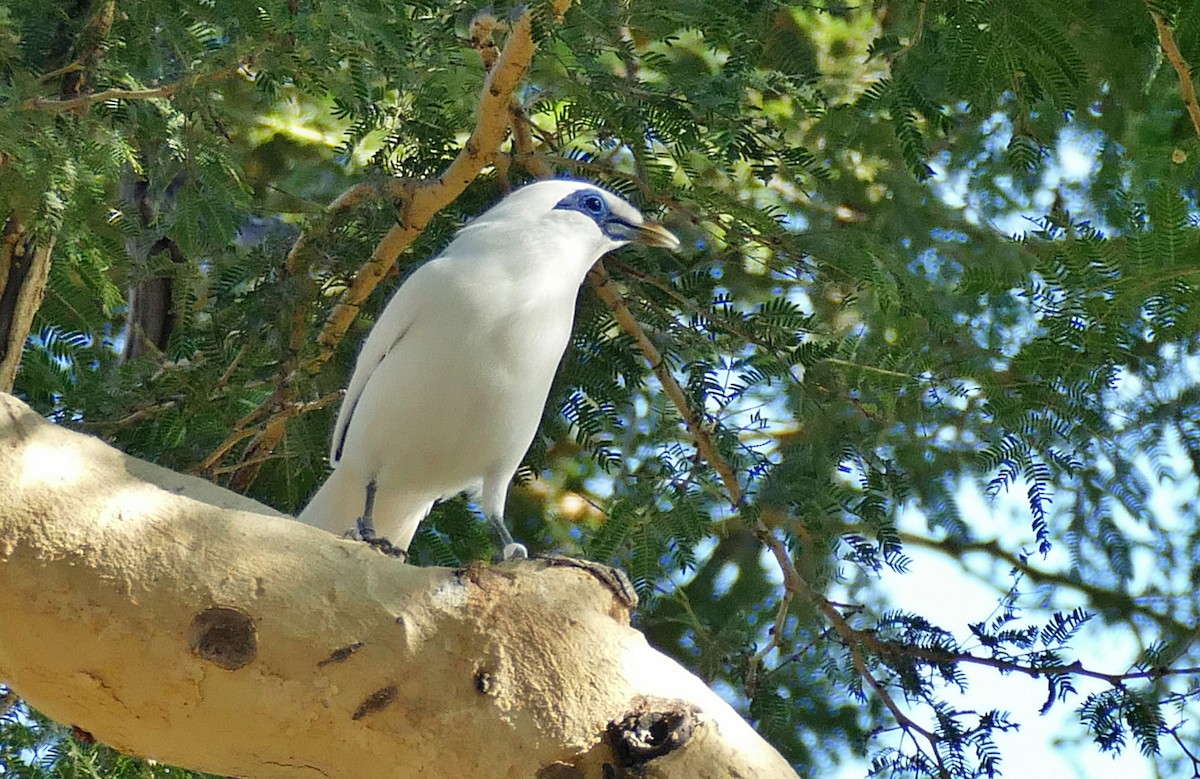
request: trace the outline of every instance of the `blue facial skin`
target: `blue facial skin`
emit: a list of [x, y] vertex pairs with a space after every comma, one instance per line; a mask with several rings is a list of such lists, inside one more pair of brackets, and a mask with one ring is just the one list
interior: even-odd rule
[[634, 239], [634, 226], [611, 214], [607, 203], [601, 194], [593, 189], [580, 189], [564, 198], [556, 205], [555, 209], [576, 211], [592, 219], [606, 236], [614, 241], [629, 242]]

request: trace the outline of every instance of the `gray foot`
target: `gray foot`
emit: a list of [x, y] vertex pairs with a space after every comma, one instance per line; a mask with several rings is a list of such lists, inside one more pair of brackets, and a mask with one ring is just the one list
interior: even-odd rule
[[360, 541], [374, 548], [385, 555], [397, 558], [404, 562], [408, 562], [409, 558], [407, 551], [396, 546], [388, 539], [376, 535], [374, 529], [365, 519], [361, 517], [356, 520], [356, 527], [345, 534], [347, 538]]

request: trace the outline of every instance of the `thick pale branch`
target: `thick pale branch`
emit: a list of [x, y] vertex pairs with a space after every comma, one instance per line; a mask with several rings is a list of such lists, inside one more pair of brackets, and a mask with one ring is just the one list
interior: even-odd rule
[[0, 677], [33, 706], [122, 750], [199, 770], [248, 777], [622, 777], [789, 777], [795, 773], [726, 703], [631, 629], [623, 601], [585, 571], [535, 562], [455, 570], [413, 567], [299, 523], [206, 482], [124, 456], [95, 439], [47, 423], [14, 398], [0, 394]]

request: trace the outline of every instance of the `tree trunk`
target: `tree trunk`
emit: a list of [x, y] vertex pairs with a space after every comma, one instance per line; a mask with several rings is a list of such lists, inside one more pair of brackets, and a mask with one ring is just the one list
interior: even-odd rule
[[0, 391], [7, 392], [12, 390], [26, 340], [29, 334], [35, 314], [40, 306], [46, 290], [54, 241], [53, 236], [38, 242], [32, 240], [19, 216], [11, 215], [5, 223], [0, 241]]
[[628, 604], [588, 571], [536, 561], [451, 569], [415, 567], [299, 523], [212, 484], [124, 456], [101, 442], [47, 423], [13, 397], [0, 395], [0, 677], [36, 708], [123, 751], [198, 770], [244, 777], [507, 777], [527, 779], [794, 777], [786, 761], [700, 680], [648, 645], [630, 626]]

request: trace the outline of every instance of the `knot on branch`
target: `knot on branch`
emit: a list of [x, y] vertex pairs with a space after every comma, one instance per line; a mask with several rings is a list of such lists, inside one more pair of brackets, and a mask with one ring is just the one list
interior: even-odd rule
[[635, 700], [630, 712], [621, 719], [610, 724], [607, 730], [607, 737], [618, 761], [622, 768], [637, 768], [652, 760], [677, 750], [690, 740], [697, 722], [697, 709], [681, 701], [639, 698]]
[[190, 647], [193, 653], [225, 670], [237, 670], [251, 662], [257, 654], [257, 630], [250, 616], [234, 608], [212, 606], [194, 616], [191, 627]]
[[398, 694], [398, 688], [392, 684], [373, 693], [363, 700], [350, 719], [356, 721], [386, 708], [395, 701]]

